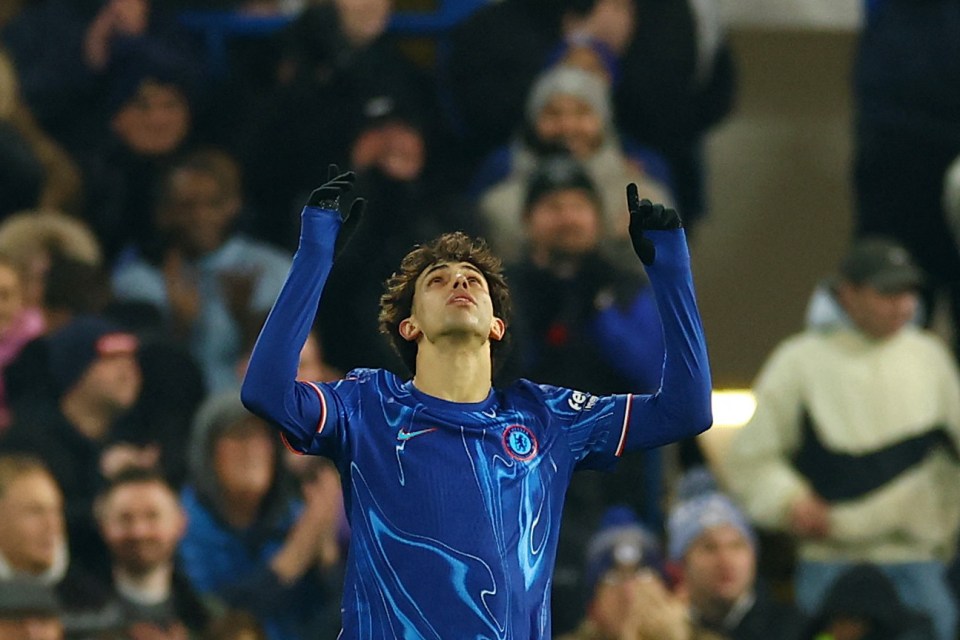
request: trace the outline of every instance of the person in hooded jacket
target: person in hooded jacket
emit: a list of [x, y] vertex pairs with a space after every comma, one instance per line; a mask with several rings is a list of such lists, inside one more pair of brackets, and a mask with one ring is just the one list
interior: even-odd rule
[[731, 489], [754, 522], [768, 529], [784, 531], [797, 541], [798, 560], [794, 578], [797, 605], [808, 616], [818, 609], [832, 582], [851, 565], [872, 562], [891, 579], [904, 603], [930, 616], [941, 640], [955, 640], [958, 605], [946, 582], [946, 564], [953, 557], [960, 523], [960, 465], [956, 459], [960, 434], [960, 374], [949, 348], [933, 334], [914, 326], [923, 274], [902, 245], [888, 238], [873, 237], [856, 241], [841, 264], [830, 290], [835, 305], [821, 304], [810, 314], [823, 322], [782, 343], [765, 364], [754, 386], [757, 407], [751, 419], [732, 439], [724, 464]]
[[267, 425], [244, 408], [236, 392], [227, 392], [210, 397], [198, 411], [191, 438], [189, 479], [180, 496], [189, 524], [179, 549], [180, 560], [192, 584], [201, 595], [218, 598], [231, 608], [252, 612], [272, 640], [292, 640], [334, 637], [339, 627], [340, 549], [338, 539], [341, 509], [339, 483], [333, 470], [322, 471], [303, 485], [305, 499], [301, 502], [291, 490], [281, 461], [280, 443]]

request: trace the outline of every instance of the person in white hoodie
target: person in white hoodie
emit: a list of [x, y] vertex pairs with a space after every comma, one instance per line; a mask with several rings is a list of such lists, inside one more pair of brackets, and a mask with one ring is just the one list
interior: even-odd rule
[[758, 406], [750, 422], [734, 436], [725, 464], [730, 488], [758, 526], [790, 533], [799, 544], [794, 589], [799, 607], [808, 614], [816, 610], [833, 580], [848, 567], [865, 562], [876, 564], [892, 579], [905, 602], [933, 618], [940, 640], [956, 638], [957, 606], [945, 580], [945, 568], [954, 551], [960, 520], [960, 469], [957, 452], [960, 441], [960, 374], [950, 351], [940, 339], [915, 325], [923, 275], [903, 246], [882, 237], [858, 239], [847, 255], [830, 290], [837, 313], [814, 312], [810, 317], [821, 322], [779, 344], [763, 367], [754, 386]]

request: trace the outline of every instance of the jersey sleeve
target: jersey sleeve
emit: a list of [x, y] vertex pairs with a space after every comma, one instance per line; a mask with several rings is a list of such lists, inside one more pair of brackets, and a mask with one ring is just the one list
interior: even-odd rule
[[297, 421], [286, 424], [280, 424], [280, 437], [287, 448], [295, 454], [323, 455], [338, 461], [350, 446], [348, 436], [351, 425], [359, 422], [357, 417], [360, 409], [362, 386], [372, 373], [365, 370], [357, 370], [349, 373], [345, 379], [332, 383], [307, 382], [301, 381], [296, 382], [297, 394], [303, 394], [307, 403], [317, 406], [317, 419], [315, 424]]
[[334, 387], [296, 381], [299, 355], [313, 322], [323, 287], [332, 266], [334, 246], [341, 222], [337, 211], [308, 207], [303, 210], [300, 244], [283, 285], [255, 344], [241, 389], [241, 399], [249, 410], [277, 427], [288, 446], [299, 452], [336, 450], [319, 444], [329, 437], [328, 442], [342, 441], [342, 435], [348, 422], [349, 411], [344, 403], [344, 395]]
[[551, 428], [558, 428], [563, 431], [576, 468], [610, 469], [625, 449], [631, 394], [600, 396], [581, 391], [546, 385], [539, 385], [548, 414]]
[[649, 449], [696, 436], [712, 425], [711, 396], [711, 379], [707, 348], [695, 294], [686, 239], [682, 229], [644, 232], [656, 245], [656, 260], [646, 268], [655, 297], [663, 334], [664, 353], [660, 387], [654, 394], [632, 394], [626, 422], [625, 447], [629, 450]]

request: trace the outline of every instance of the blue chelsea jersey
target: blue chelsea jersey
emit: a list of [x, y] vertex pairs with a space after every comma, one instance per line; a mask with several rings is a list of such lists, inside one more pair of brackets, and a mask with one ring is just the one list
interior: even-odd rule
[[315, 433], [309, 441], [285, 441], [296, 452], [329, 456], [338, 464], [352, 531], [343, 604], [343, 639], [422, 638], [450, 640], [450, 629], [457, 629], [456, 639], [537, 639], [550, 637], [550, 589], [564, 495], [574, 467], [610, 468], [625, 444], [630, 395], [599, 397], [572, 390], [519, 381], [504, 390], [495, 390], [481, 403], [455, 403], [428, 396], [385, 370], [353, 371], [346, 379], [332, 384], [305, 383], [319, 396], [322, 412]]
[[245, 406], [277, 427], [292, 450], [331, 457], [339, 467], [352, 534], [343, 602], [343, 639], [530, 640], [550, 637], [550, 590], [562, 505], [571, 474], [577, 467], [609, 468], [622, 450], [655, 447], [698, 434], [711, 424], [709, 363], [689, 268], [689, 257], [682, 229], [646, 233], [657, 248], [656, 263], [647, 267], [662, 322], [665, 350], [660, 389], [657, 393], [598, 397], [572, 390], [539, 385], [522, 380], [476, 404], [453, 403], [430, 397], [383, 370], [355, 370], [344, 380], [330, 384], [294, 382], [300, 350], [307, 338], [332, 261], [341, 216], [336, 211], [306, 206], [302, 215], [301, 242], [285, 283], [253, 349], [241, 393]]

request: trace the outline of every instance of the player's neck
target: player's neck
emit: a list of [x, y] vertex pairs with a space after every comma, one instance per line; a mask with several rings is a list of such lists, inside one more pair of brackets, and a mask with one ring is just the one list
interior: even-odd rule
[[491, 386], [491, 359], [488, 343], [483, 349], [457, 347], [439, 348], [433, 344], [424, 348], [422, 340], [417, 359], [417, 372], [413, 381], [415, 388], [427, 394], [447, 401], [468, 403], [481, 402], [488, 397]]

